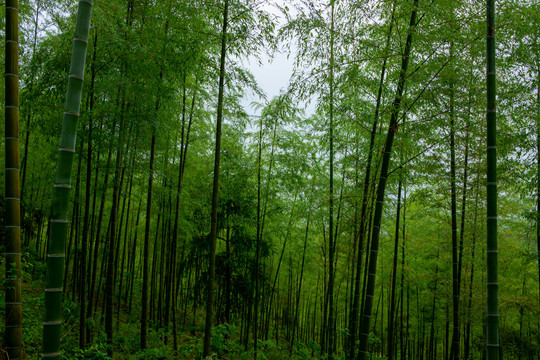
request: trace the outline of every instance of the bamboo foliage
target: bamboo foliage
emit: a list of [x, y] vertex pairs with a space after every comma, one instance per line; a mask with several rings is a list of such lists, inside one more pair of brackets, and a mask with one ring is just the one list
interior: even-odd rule
[[497, 172], [496, 125], [496, 78], [495, 55], [495, 0], [488, 0], [486, 12], [487, 28], [487, 34], [486, 38], [487, 46], [487, 146], [487, 359], [492, 360], [499, 359], [499, 339], [498, 296], [497, 233]]
[[59, 359], [61, 355], [60, 348], [60, 338], [62, 319], [62, 306], [65, 248], [68, 220], [68, 203], [71, 184], [71, 172], [76, 143], [76, 136], [83, 82], [92, 4], [90, 0], [80, 0], [79, 4], [72, 50], [72, 54], [63, 119], [62, 130], [58, 154], [56, 174], [50, 223], [50, 238], [47, 259], [46, 285], [45, 292], [45, 313], [43, 327], [43, 349], [42, 358]]
[[5, 218], [6, 249], [5, 314], [5, 329], [4, 348], [9, 359], [22, 359], [22, 338], [21, 271], [20, 224], [19, 151], [19, 99], [18, 64], [18, 0], [7, 0], [6, 5], [5, 76], [5, 198], [6, 213]]

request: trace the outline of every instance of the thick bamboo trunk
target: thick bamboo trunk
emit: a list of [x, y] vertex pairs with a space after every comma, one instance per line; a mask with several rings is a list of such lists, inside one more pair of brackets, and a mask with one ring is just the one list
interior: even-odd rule
[[[22, 359], [22, 315], [21, 292], [21, 251], [20, 240], [21, 226], [20, 216], [21, 212], [19, 178], [19, 94], [18, 71], [18, 0], [6, 0], [5, 66], [5, 216], [4, 220], [5, 228], [5, 262], [6, 266], [5, 287], [5, 330], [3, 347], [9, 359]], [[62, 274], [62, 267], [57, 275], [61, 280]], [[62, 262], [59, 266], [63, 267], [63, 257]], [[67, 230], [65, 226], [63, 232]]]
[[53, 194], [53, 202], [51, 216], [51, 232], [47, 262], [47, 269], [45, 295], [45, 311], [43, 331], [43, 356], [52, 359], [59, 359], [61, 355], [60, 348], [61, 328], [62, 320], [63, 272], [65, 260], [65, 243], [67, 231], [67, 214], [71, 181], [72, 164], [75, 151], [77, 124], [78, 122], [86, 56], [86, 52], [90, 22], [92, 3], [86, 0], [81, 0], [79, 3], [68, 83], [62, 130], [58, 155], [56, 176]]

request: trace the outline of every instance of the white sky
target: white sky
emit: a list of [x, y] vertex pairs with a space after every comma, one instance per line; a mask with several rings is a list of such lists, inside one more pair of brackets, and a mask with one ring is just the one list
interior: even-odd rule
[[[296, 47], [291, 43], [290, 50], [290, 56], [287, 58], [287, 52], [283, 53], [276, 53], [271, 61], [267, 55], [263, 53], [261, 57], [262, 66], [259, 66], [259, 62], [253, 57], [250, 57], [244, 65], [254, 76], [259, 86], [266, 94], [268, 101], [280, 94], [281, 90], [286, 90], [294, 69], [294, 57], [296, 53]], [[244, 108], [249, 115], [260, 115], [261, 109], [256, 110], [250, 105], [253, 101], [261, 103], [264, 102], [254, 94], [249, 94], [243, 99], [242, 104]], [[282, 6], [288, 2], [287, 0], [271, 0], [262, 5], [265, 10], [277, 16], [278, 20], [277, 28], [283, 24], [284, 20], [280, 12], [273, 6], [268, 3], [272, 2]], [[312, 101], [310, 104], [300, 103], [298, 107], [305, 107], [305, 114], [308, 116], [315, 112], [316, 102]]]
[[[248, 63], [245, 64], [246, 68], [253, 74], [259, 86], [267, 95], [267, 100], [271, 100], [275, 96], [279, 95], [280, 91], [286, 89], [293, 70], [293, 59], [291, 56], [288, 60], [286, 54], [279, 53], [275, 55], [271, 63], [266, 55], [263, 55], [261, 67], [256, 59], [250, 58]], [[255, 95], [248, 95], [243, 100], [242, 104], [246, 110], [247, 113], [251, 115], [260, 115], [260, 109], [258, 110], [253, 109], [250, 105], [252, 101], [261, 102], [263, 101]]]

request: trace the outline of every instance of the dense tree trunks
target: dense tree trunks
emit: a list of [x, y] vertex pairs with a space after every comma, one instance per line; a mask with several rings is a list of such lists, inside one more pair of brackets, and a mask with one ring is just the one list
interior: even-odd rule
[[206, 306], [205, 332], [203, 350], [203, 356], [210, 356], [211, 334], [213, 319], [214, 286], [215, 274], [215, 259], [217, 228], [217, 217], [220, 161], [221, 143], [221, 128], [223, 113], [224, 82], [225, 78], [225, 65], [227, 50], [227, 34], [228, 20], [229, 0], [225, 0], [223, 11], [223, 24], [221, 38], [221, 49], [219, 79], [219, 87], [217, 108], [216, 141], [215, 151], [214, 170], [213, 187], [211, 213], [211, 226], [209, 238], [209, 263], [207, 293]]
[[[22, 359], [22, 340], [21, 267], [21, 246], [20, 242], [21, 230], [21, 208], [19, 180], [19, 78], [18, 7], [18, 0], [6, 0], [5, 35], [5, 216], [4, 220], [5, 230], [5, 269], [6, 273], [4, 285], [5, 293], [5, 329], [3, 347], [9, 359]], [[60, 288], [62, 274], [56, 274], [60, 280]], [[59, 239], [55, 238], [54, 246]], [[61, 297], [57, 301], [61, 303]], [[65, 232], [63, 236], [65, 241]]]
[[[94, 303], [98, 303], [98, 299], [95, 299], [95, 294], [98, 265], [102, 223], [104, 211], [109, 175], [109, 169], [112, 157], [112, 144], [110, 144], [106, 165], [106, 171], [104, 177], [104, 184], [105, 188], [102, 193], [100, 201], [100, 207], [96, 224], [96, 234], [94, 240], [94, 246], [91, 264], [92, 264], [92, 270], [89, 284], [90, 286], [88, 296], [87, 319], [91, 319], [95, 308]], [[91, 338], [91, 331], [87, 331], [86, 338], [86, 342], [90, 344]], [[96, 183], [97, 185], [98, 175], [96, 172]], [[97, 186], [93, 187], [97, 189]]]
[[295, 312], [292, 328], [292, 334], [290, 338], [289, 347], [289, 353], [292, 354], [294, 343], [296, 330], [299, 325], [298, 314], [299, 310], [301, 293], [304, 270], [304, 268], [306, 251], [308, 239], [310, 218], [308, 217], [306, 227], [306, 231], [304, 241], [300, 273], [298, 283], [298, 289], [296, 297]]
[[487, 60], [487, 176], [487, 287], [487, 360], [492, 360], [499, 359], [499, 329], [498, 296], [497, 241], [497, 176], [496, 121], [496, 80], [495, 53], [496, 49], [495, 38], [495, 0], [487, 0], [486, 16], [487, 32], [486, 40], [487, 46], [486, 56]]
[[[278, 282], [280, 271], [281, 266], [287, 243], [290, 235], [292, 224], [293, 224], [294, 206], [292, 206], [291, 211], [283, 244], [277, 266], [276, 271], [270, 292], [268, 303], [267, 310], [266, 309], [267, 314], [271, 314], [274, 295]], [[270, 326], [270, 315], [267, 320], [265, 339], [268, 339]], [[296, 200], [297, 195], [296, 194], [292, 203], [294, 204]]]
[[368, 353], [368, 342], [375, 284], [380, 230], [387, 177], [394, 136], [398, 126], [398, 117], [400, 110], [403, 93], [407, 77], [406, 77], [409, 61], [409, 55], [411, 50], [413, 33], [417, 24], [416, 20], [418, 0], [414, 0], [409, 24], [409, 28], [406, 43], [402, 60], [400, 76], [392, 108], [392, 112], [389, 126], [387, 134], [379, 181], [372, 234], [368, 280], [367, 287], [365, 305], [361, 322], [359, 360], [366, 360]]
[[[141, 324], [140, 347], [142, 349], [146, 349], [147, 343], [148, 302], [148, 272], [149, 250], [151, 219], [152, 197], [152, 193], [154, 173], [155, 145], [156, 147], [156, 130], [152, 124], [153, 128], [151, 139], [149, 169], [147, 195], [145, 231], [143, 261], [143, 282], [141, 299]], [[156, 102], [156, 114], [159, 109], [159, 98]], [[157, 247], [154, 245], [154, 255], [157, 251]], [[160, 80], [161, 82], [162, 75], [160, 75]], [[156, 240], [159, 238], [156, 234]], [[152, 264], [156, 264], [155, 260]]]
[[93, 116], [92, 112], [94, 107], [95, 99], [94, 89], [95, 83], [96, 71], [95, 67], [96, 63], [97, 45], [98, 35], [96, 30], [94, 35], [93, 44], [93, 49], [92, 62], [90, 66], [91, 70], [91, 80], [89, 90], [89, 109], [86, 163], [86, 178], [85, 203], [83, 225], [81, 236], [81, 259], [80, 266], [81, 270], [80, 277], [80, 295], [79, 334], [79, 347], [83, 350], [86, 346], [86, 333], [87, 321], [86, 302], [87, 270], [88, 235], [90, 224], [91, 183], [92, 175], [92, 162], [93, 150], [92, 146], [93, 122]]
[[60, 339], [62, 319], [63, 274], [65, 259], [65, 244], [67, 229], [67, 214], [71, 181], [72, 164], [75, 151], [77, 125], [78, 121], [86, 56], [86, 52], [90, 22], [92, 3], [85, 0], [81, 0], [79, 4], [73, 44], [71, 65], [69, 75], [60, 145], [58, 155], [56, 176], [53, 194], [53, 202], [51, 216], [51, 235], [48, 249], [46, 286], [45, 291], [45, 312], [43, 328], [43, 356], [53, 359], [59, 359], [61, 355], [60, 348]]
[[[69, 233], [69, 239], [67, 247], [66, 259], [67, 259], [64, 271], [64, 279], [63, 288], [67, 288], [70, 273], [74, 274], [71, 282], [72, 288], [71, 298], [75, 298], [74, 294], [77, 286], [77, 265], [78, 255], [76, 250], [77, 248], [78, 227], [79, 223], [80, 203], [80, 180], [82, 159], [79, 157], [77, 168], [75, 191], [73, 203], [71, 225]], [[75, 242], [75, 253], [72, 257], [71, 250], [73, 246], [73, 242]], [[80, 148], [80, 149], [84, 149], [84, 138]], [[72, 264], [72, 269], [70, 266], [70, 261]], [[73, 258], [73, 262], [69, 260]]]
[[[112, 357], [113, 351], [112, 342], [113, 344], [113, 322], [115, 277], [115, 253], [117, 237], [117, 224], [118, 210], [120, 199], [122, 181], [123, 145], [120, 145], [117, 150], [115, 164], [115, 172], [113, 182], [113, 189], [111, 210], [106, 248], [106, 265], [105, 272], [106, 276], [105, 293], [104, 313], [105, 317], [105, 331], [107, 338], [107, 354]], [[125, 122], [124, 101], [122, 101], [122, 110], [120, 115], [119, 144], [122, 144], [124, 140]], [[105, 259], [102, 264], [105, 265]]]

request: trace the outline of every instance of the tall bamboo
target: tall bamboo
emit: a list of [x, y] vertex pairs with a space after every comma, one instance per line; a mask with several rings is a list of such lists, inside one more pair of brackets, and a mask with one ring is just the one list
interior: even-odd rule
[[499, 359], [499, 338], [498, 297], [497, 243], [497, 173], [496, 169], [497, 165], [496, 136], [496, 77], [495, 54], [495, 0], [487, 0], [486, 18], [487, 24], [487, 34], [486, 38], [487, 48], [486, 56], [487, 64], [487, 146], [487, 360], [492, 360]]
[[57, 162], [57, 166], [50, 223], [50, 237], [47, 260], [46, 284], [45, 293], [45, 313], [43, 327], [43, 349], [42, 358], [57, 359], [61, 358], [60, 345], [60, 336], [62, 320], [62, 304], [66, 233], [68, 222], [67, 218], [69, 194], [71, 186], [71, 173], [76, 141], [77, 124], [78, 122], [83, 81], [92, 4], [91, 0], [80, 0], [79, 2], [75, 32], [73, 43], [72, 54], [63, 119], [63, 123]]
[[335, 38], [334, 31], [334, 16], [335, 0], [330, 0], [331, 14], [330, 45], [329, 74], [329, 144], [330, 146], [329, 173], [329, 262], [328, 296], [328, 359], [334, 359], [335, 325], [335, 310], [334, 293], [335, 271], [334, 267], [335, 247], [336, 240], [334, 234], [334, 200], [333, 196], [334, 188], [334, 127], [334, 115], [333, 111], [334, 103], [334, 42]]
[[225, 0], [223, 11], [223, 24], [221, 38], [221, 53], [220, 60], [219, 83], [217, 111], [216, 138], [213, 184], [212, 204], [211, 213], [211, 227], [209, 239], [209, 258], [208, 283], [206, 305], [205, 334], [203, 348], [203, 356], [210, 356], [211, 336], [211, 332], [213, 320], [214, 287], [215, 273], [215, 257], [217, 234], [217, 213], [218, 201], [219, 179], [220, 156], [221, 146], [221, 128], [223, 112], [224, 87], [225, 75], [225, 65], [227, 46], [227, 37], [228, 19], [229, 1]]
[[419, 0], [414, 0], [410, 18], [408, 34], [402, 60], [400, 75], [395, 97], [393, 103], [393, 108], [387, 134], [377, 192], [374, 220], [372, 230], [372, 235], [369, 264], [369, 270], [366, 291], [366, 296], [360, 328], [360, 344], [358, 358], [360, 360], [364, 360], [368, 358], [368, 343], [375, 285], [380, 230], [386, 185], [393, 141], [396, 132], [398, 127], [398, 115], [400, 110], [403, 93], [406, 82], [407, 76], [406, 77], [409, 61], [409, 56], [412, 46], [412, 38], [417, 24], [416, 19], [418, 4]]
[[366, 228], [368, 209], [369, 189], [371, 178], [371, 172], [374, 148], [375, 148], [375, 138], [377, 131], [382, 94], [386, 71], [387, 61], [394, 21], [396, 0], [392, 5], [392, 11], [386, 39], [383, 61], [380, 77], [372, 129], [371, 131], [370, 142], [364, 180], [364, 187], [362, 197], [362, 205], [360, 219], [360, 226], [355, 236], [358, 236], [357, 258], [354, 285], [354, 290], [349, 321], [349, 328], [350, 334], [348, 346], [348, 360], [354, 359], [356, 346], [356, 340], [358, 329], [358, 324], [360, 309], [360, 285], [362, 266], [362, 253], [364, 250], [364, 242], [366, 234]]
[[6, 0], [5, 73], [5, 211], [5, 257], [6, 262], [5, 293], [5, 324], [4, 349], [9, 359], [22, 359], [22, 335], [21, 274], [20, 223], [19, 153], [19, 132], [18, 128], [19, 118], [18, 52], [18, 0]]

